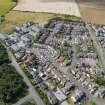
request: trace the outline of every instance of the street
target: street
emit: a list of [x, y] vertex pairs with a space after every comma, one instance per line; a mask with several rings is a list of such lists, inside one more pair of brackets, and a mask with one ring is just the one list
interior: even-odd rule
[[[49, 55], [50, 60], [49, 58], [50, 62], [52, 62], [52, 63], [57, 69], [59, 73], [59, 69], [62, 73], [63, 71], [63, 75], [64, 73], [75, 85], [76, 86], [82, 91], [86, 94], [86, 95], [91, 101], [96, 103], [96, 105], [105, 105], [105, 101], [103, 101], [97, 98], [91, 94], [90, 95], [89, 91], [84, 88], [78, 80], [74, 79], [74, 77], [70, 72], [71, 65], [69, 69], [69, 67], [62, 67], [54, 58]], [[72, 65], [72, 67], [75, 65], [76, 61], [76, 54], [75, 47], [73, 47], [74, 54], [73, 55], [73, 61], [74, 61]], [[33, 50], [33, 54], [34, 52], [37, 56], [41, 56], [41, 54], [37, 51], [34, 49]], [[44, 56], [43, 57], [44, 59]]]
[[90, 28], [87, 24], [87, 29], [89, 30], [91, 39], [93, 40], [93, 43], [96, 48], [98, 55], [102, 65], [103, 65], [104, 68], [105, 66], [105, 60], [103, 54], [103, 52], [101, 46], [97, 44], [96, 38], [95, 35], [93, 35], [91, 27]]

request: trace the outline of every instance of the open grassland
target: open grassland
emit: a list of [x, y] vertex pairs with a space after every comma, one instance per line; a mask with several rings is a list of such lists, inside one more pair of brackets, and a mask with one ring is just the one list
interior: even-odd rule
[[101, 24], [105, 24], [105, 0], [78, 0], [79, 5], [81, 13], [83, 17], [84, 21], [94, 23]]
[[8, 11], [9, 13], [9, 11], [15, 4], [16, 3], [11, 1], [13, 0], [0, 0], [0, 15], [3, 15], [7, 13]]
[[0, 31], [1, 33], [10, 32], [17, 26], [19, 26], [28, 21], [32, 21], [36, 23], [47, 23], [49, 20], [50, 19], [58, 17], [61, 17], [63, 19], [67, 19], [76, 21], [74, 20], [80, 20], [80, 18], [73, 16], [63, 15], [57, 14], [45, 13], [41, 13], [27, 12], [13, 11], [11, 11], [6, 15], [5, 20], [0, 26]]
[[76, 0], [18, 0], [18, 4], [17, 5], [14, 9], [15, 10], [24, 11], [39, 12], [45, 12], [52, 13], [61, 14], [74, 15], [80, 17], [80, 13], [76, 2], [74, 1]]

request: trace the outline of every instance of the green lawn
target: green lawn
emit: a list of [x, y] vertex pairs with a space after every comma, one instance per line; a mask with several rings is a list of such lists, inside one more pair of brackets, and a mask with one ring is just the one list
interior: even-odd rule
[[11, 1], [13, 0], [0, 0], [0, 15], [3, 15], [7, 13], [8, 11], [9, 13], [9, 10], [16, 4]]

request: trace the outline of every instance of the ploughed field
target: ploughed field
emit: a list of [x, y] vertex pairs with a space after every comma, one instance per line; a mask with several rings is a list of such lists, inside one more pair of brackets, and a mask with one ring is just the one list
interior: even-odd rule
[[16, 10], [25, 11], [40, 12], [45, 12], [52, 13], [61, 14], [74, 15], [80, 17], [80, 13], [78, 9], [78, 7], [75, 1], [76, 0], [19, 0], [17, 6], [13, 9]]
[[88, 22], [96, 23], [105, 24], [105, 0], [77, 0], [79, 4], [80, 10], [84, 20]]

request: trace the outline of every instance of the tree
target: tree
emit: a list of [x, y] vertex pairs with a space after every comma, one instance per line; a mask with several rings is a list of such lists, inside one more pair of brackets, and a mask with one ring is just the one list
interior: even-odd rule
[[0, 43], [0, 64], [7, 63], [9, 63], [9, 60], [7, 52], [5, 47]]
[[26, 86], [22, 79], [22, 77], [18, 74], [13, 66], [9, 64], [9, 61], [8, 54], [5, 47], [1, 44], [3, 43], [0, 43], [0, 102], [3, 101], [5, 103], [13, 103], [11, 102], [16, 101], [17, 97], [24, 95], [24, 93], [26, 90]]
[[99, 85], [105, 86], [105, 78], [103, 77], [98, 77], [94, 79], [94, 83], [95, 82]]

